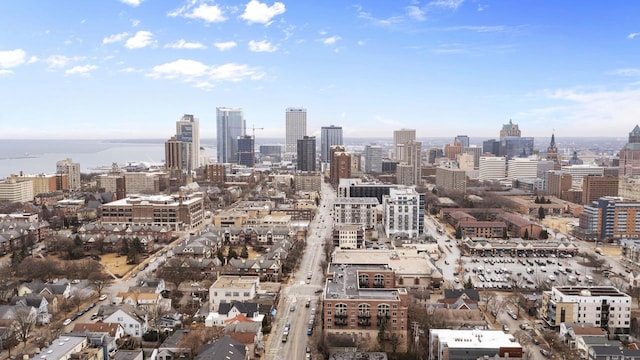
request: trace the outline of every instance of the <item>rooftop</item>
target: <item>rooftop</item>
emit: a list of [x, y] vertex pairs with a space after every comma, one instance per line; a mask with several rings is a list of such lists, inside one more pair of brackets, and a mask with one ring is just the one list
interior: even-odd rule
[[334, 199], [334, 205], [337, 204], [367, 204], [378, 205], [379, 203], [376, 197], [354, 197], [350, 198], [344, 197], [339, 197]]
[[214, 288], [244, 288], [249, 289], [254, 286], [259, 285], [259, 281], [258, 277], [252, 276], [223, 276], [225, 275], [219, 277], [216, 281], [211, 287]]
[[519, 343], [515, 341], [514, 337], [510, 334], [505, 333], [500, 330], [462, 330], [440, 329], [432, 329], [431, 331], [432, 335], [437, 335], [440, 343], [446, 343], [448, 348], [476, 348], [493, 349], [503, 347], [522, 347]]
[[554, 287], [553, 290], [563, 295], [568, 296], [598, 297], [600, 296], [617, 297], [626, 297], [630, 296], [624, 293], [612, 286], [594, 286], [590, 287], [580, 286], [561, 286], [559, 287]]
[[42, 349], [38, 357], [42, 359], [57, 359], [66, 358], [70, 351], [80, 344], [85, 343], [86, 341], [86, 337], [80, 336], [62, 335], [53, 341], [50, 346]]
[[386, 288], [368, 288], [360, 289], [358, 282], [358, 270], [372, 270], [387, 271], [391, 270], [385, 265], [365, 264], [358, 265], [332, 264], [329, 267], [329, 272], [333, 274], [333, 278], [327, 279], [325, 294], [325, 298], [330, 299], [370, 299], [368, 300], [381, 299], [391, 301], [400, 301], [399, 292], [406, 292], [406, 289]]
[[436, 269], [429, 259], [429, 255], [422, 251], [419, 252], [416, 248], [398, 248], [395, 250], [369, 250], [365, 249], [349, 250], [336, 250], [333, 256], [333, 264], [365, 265], [376, 266], [383, 265], [394, 271], [397, 275], [410, 274], [418, 274], [431, 275]]

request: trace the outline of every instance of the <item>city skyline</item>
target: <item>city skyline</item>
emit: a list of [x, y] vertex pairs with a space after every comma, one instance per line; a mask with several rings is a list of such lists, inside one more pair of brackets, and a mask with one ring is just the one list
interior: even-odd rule
[[242, 107], [249, 125], [262, 128], [261, 137], [283, 137], [285, 133], [284, 109], [293, 105], [308, 108], [307, 135], [320, 137], [321, 126], [343, 126], [344, 138], [390, 137], [393, 130], [404, 128], [416, 129], [417, 137], [451, 137], [463, 133], [476, 137], [497, 138], [500, 127], [511, 119], [520, 126], [523, 136], [624, 136], [638, 121], [639, 82], [640, 28], [634, 16], [640, 9], [639, 3], [600, 3], [535, 1], [511, 2], [449, 0], [349, 3], [338, 1], [321, 2], [230, 1], [226, 3], [196, 0], [164, 2], [148, 0], [108, 0], [87, 8], [80, 1], [52, 2], [30, 0], [0, 4], [0, 19], [5, 25], [0, 33], [0, 72], [3, 138], [26, 139], [77, 139], [170, 138], [176, 117], [186, 113], [199, 117], [201, 138], [216, 138], [216, 107]]

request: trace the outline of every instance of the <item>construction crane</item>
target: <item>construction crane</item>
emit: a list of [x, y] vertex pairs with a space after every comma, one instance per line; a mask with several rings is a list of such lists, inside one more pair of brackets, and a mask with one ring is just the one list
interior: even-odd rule
[[251, 129], [252, 131], [252, 137], [254, 140], [255, 142], [255, 130], [264, 130], [264, 128], [262, 127], [256, 128], [255, 125], [252, 125]]

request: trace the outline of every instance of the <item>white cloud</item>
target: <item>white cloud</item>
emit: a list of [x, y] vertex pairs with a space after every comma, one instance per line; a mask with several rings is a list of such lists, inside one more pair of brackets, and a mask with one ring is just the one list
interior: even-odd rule
[[38, 62], [40, 59], [36, 56], [31, 56], [27, 62], [28, 64], [32, 64]]
[[188, 42], [183, 39], [181, 39], [177, 41], [172, 43], [167, 44], [164, 46], [165, 48], [182, 49], [204, 49], [208, 48], [203, 44], [198, 42]]
[[8, 69], [0, 69], [0, 76], [5, 76], [13, 74], [13, 71]]
[[425, 11], [421, 9], [417, 6], [408, 6], [406, 9], [408, 17], [413, 18], [413, 19], [418, 21], [422, 21], [426, 20], [426, 18]]
[[155, 41], [151, 32], [147, 31], [138, 31], [135, 35], [131, 37], [126, 41], [125, 46], [130, 49], [137, 49], [155, 45]]
[[546, 113], [538, 109], [538, 113], [545, 113], [535, 118], [540, 121], [557, 121], [557, 119], [565, 119], [565, 132], [575, 132], [575, 136], [586, 136], [590, 134], [599, 134], [603, 136], [620, 136], [627, 133], [631, 128], [630, 124], [636, 124], [638, 120], [638, 112], [637, 105], [640, 101], [640, 89], [602, 90], [561, 89], [544, 91], [543, 95], [547, 98], [562, 102], [561, 106], [552, 106]]
[[22, 64], [26, 61], [26, 52], [22, 49], [16, 49], [12, 50], [0, 51], [0, 68], [10, 68], [18, 66]]
[[621, 69], [618, 69], [610, 73], [617, 75], [632, 77], [636, 77], [640, 76], [640, 68], [625, 68]]
[[490, 5], [482, 4], [478, 4], [477, 10], [478, 12], [482, 12], [488, 8], [489, 6]]
[[334, 44], [342, 38], [339, 36], [330, 36], [332, 37], [328, 37], [322, 40], [324, 45], [332, 45]]
[[221, 8], [216, 5], [209, 5], [205, 3], [201, 3], [196, 7], [197, 1], [195, 0], [191, 0], [182, 7], [168, 13], [167, 16], [174, 17], [181, 16], [186, 18], [199, 19], [209, 23], [215, 23], [227, 20]]
[[103, 38], [102, 44], [107, 44], [119, 42], [124, 40], [130, 34], [127, 32], [121, 32], [123, 33], [113, 34]]
[[132, 27], [136, 27], [140, 25], [141, 21], [137, 19], [132, 19], [131, 21], [131, 25]]
[[81, 56], [69, 57], [62, 55], [51, 55], [44, 60], [48, 65], [49, 69], [54, 70], [52, 69], [57, 69], [65, 67], [70, 63], [84, 60], [86, 58]]
[[266, 3], [262, 3], [257, 0], [250, 0], [246, 5], [244, 13], [240, 17], [245, 20], [250, 24], [255, 23], [259, 23], [264, 24], [268, 26], [272, 23], [272, 19], [276, 16], [284, 13], [286, 9], [284, 4], [280, 2], [275, 2], [272, 6], [268, 6]]
[[65, 75], [82, 75], [86, 76], [87, 75], [92, 71], [98, 68], [98, 66], [86, 64], [88, 65], [83, 65], [75, 66], [65, 71]]
[[428, 3], [429, 6], [445, 8], [453, 9], [454, 10], [461, 6], [464, 1], [465, 0], [435, 0]]
[[143, 1], [144, 0], [120, 0], [120, 2], [125, 4], [128, 5], [135, 7], [139, 6]]
[[251, 40], [248, 45], [249, 50], [253, 52], [273, 52], [277, 50], [277, 47], [266, 40], [259, 41]]
[[357, 7], [359, 10], [358, 14], [358, 18], [366, 20], [377, 26], [391, 26], [402, 22], [403, 18], [400, 16], [395, 16], [384, 19], [374, 17], [371, 13], [367, 12], [361, 10], [361, 7]]
[[640, 33], [631, 33], [626, 37], [629, 39], [633, 39], [639, 36], [640, 36]]
[[124, 68], [118, 71], [121, 71], [119, 72], [130, 73], [137, 72], [138, 70], [133, 67], [127, 67], [125, 68]]
[[186, 59], [180, 59], [172, 62], [154, 66], [152, 72], [146, 75], [156, 79], [165, 79], [178, 80], [191, 84], [195, 87], [205, 89], [211, 89], [216, 83], [227, 82], [236, 82], [249, 79], [254, 80], [261, 79], [264, 75], [259, 69], [242, 64], [230, 63], [217, 66], [215, 65], [207, 65], [198, 61]]
[[233, 48], [237, 46], [237, 43], [234, 41], [228, 41], [224, 42], [218, 42], [214, 43], [214, 46], [221, 51], [225, 51]]

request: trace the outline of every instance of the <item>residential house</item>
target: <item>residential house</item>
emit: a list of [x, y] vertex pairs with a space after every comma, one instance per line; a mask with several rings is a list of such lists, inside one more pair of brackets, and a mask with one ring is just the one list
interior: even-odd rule
[[444, 289], [444, 298], [440, 302], [444, 304], [446, 308], [451, 309], [468, 309], [466, 310], [478, 309], [478, 305], [480, 298], [478, 290], [472, 289], [454, 290]]
[[261, 322], [255, 322], [248, 319], [242, 319], [226, 325], [224, 329], [224, 334], [241, 343], [246, 346], [249, 354], [259, 354], [264, 348], [262, 329], [262, 325]]
[[111, 356], [111, 360], [144, 360], [144, 354], [142, 350], [119, 350]]
[[140, 311], [129, 305], [114, 306], [108, 305], [102, 305], [98, 312], [98, 316], [103, 319], [103, 322], [108, 323], [117, 323], [121, 325], [125, 333], [133, 337], [140, 338], [148, 329], [148, 321], [146, 313]]
[[[50, 323], [52, 315], [49, 312], [49, 303], [47, 299], [43, 296], [38, 294], [29, 294], [24, 296], [14, 296], [11, 300], [11, 305], [19, 305], [31, 307], [35, 308], [37, 313], [36, 318], [36, 324], [46, 324]], [[53, 301], [58, 301], [54, 296]]]
[[250, 357], [245, 345], [235, 340], [229, 336], [226, 335], [216, 341], [205, 344], [199, 349], [198, 354], [195, 358], [195, 360], [248, 360]]
[[120, 324], [116, 323], [97, 322], [95, 323], [75, 323], [69, 335], [86, 336], [90, 345], [97, 347], [105, 347], [110, 352], [117, 349], [117, 340], [124, 336], [124, 329]]
[[177, 330], [161, 344], [158, 350], [157, 360], [191, 359], [194, 358], [190, 348], [182, 344], [189, 335], [190, 330], [184, 329], [186, 330]]
[[[60, 302], [70, 297], [71, 287], [70, 281], [66, 279], [62, 279], [51, 283], [45, 283], [39, 280], [35, 280], [31, 282], [25, 282], [18, 287], [17, 296], [23, 296], [29, 294], [38, 294], [44, 296], [49, 301], [49, 305], [53, 303], [53, 297], [57, 298], [59, 304]], [[51, 311], [55, 313], [56, 311]]]
[[261, 257], [253, 260], [239, 258], [237, 259], [230, 259], [221, 272], [225, 275], [236, 275], [240, 276], [245, 275], [258, 276], [261, 281], [272, 282], [276, 282], [280, 280], [282, 268], [280, 260], [274, 259], [275, 260], [266, 259]]
[[221, 303], [216, 312], [211, 312], [205, 322], [206, 326], [224, 326], [227, 321], [241, 315], [252, 321], [261, 322], [264, 317], [265, 316], [259, 313], [259, 306], [257, 303], [249, 302], [234, 302], [232, 303]]

